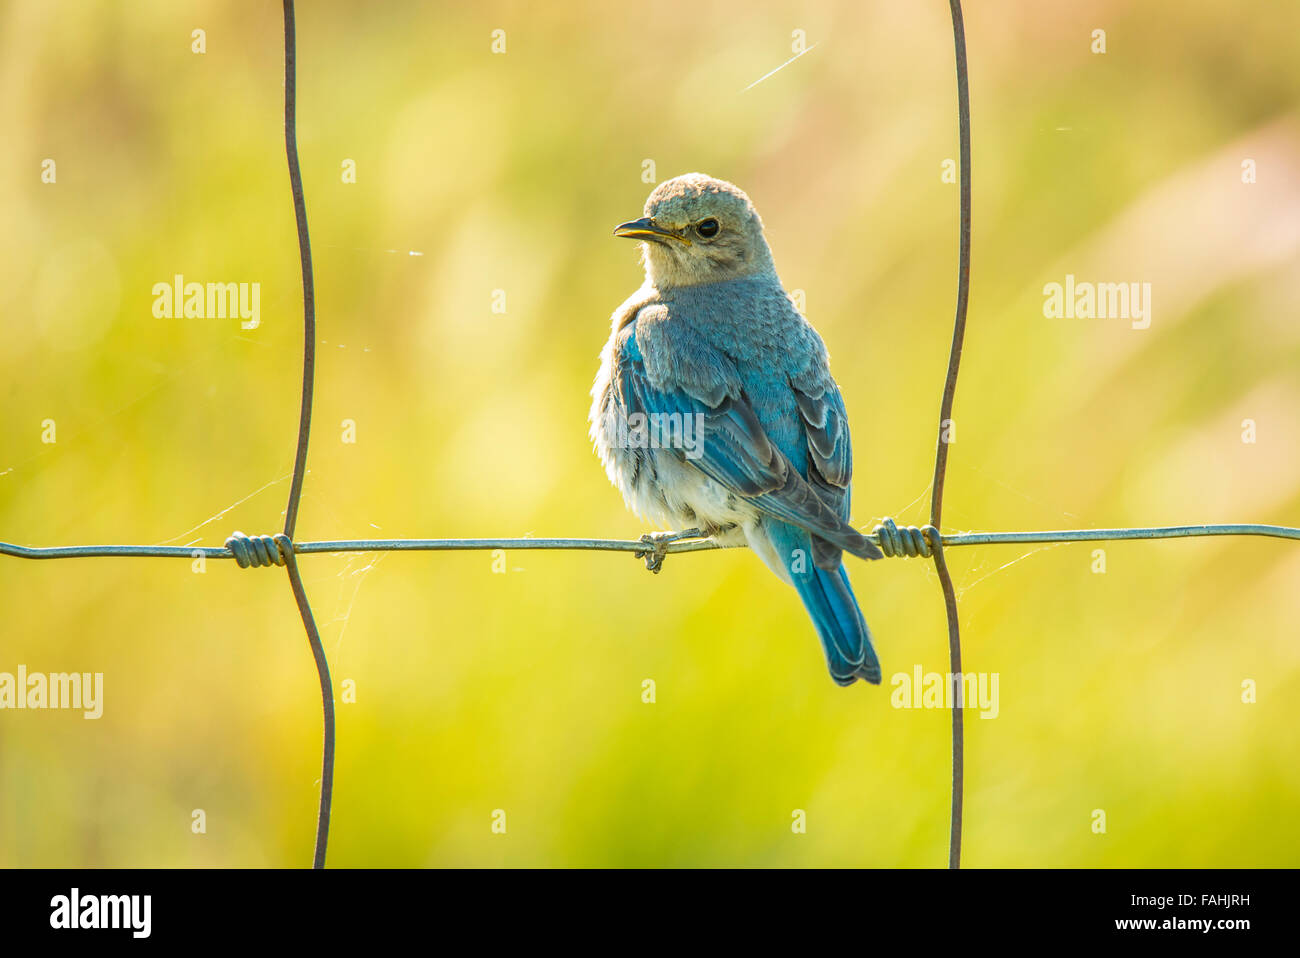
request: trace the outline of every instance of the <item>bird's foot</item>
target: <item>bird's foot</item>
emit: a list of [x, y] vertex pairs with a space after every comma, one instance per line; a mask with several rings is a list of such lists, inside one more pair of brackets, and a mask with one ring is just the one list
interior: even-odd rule
[[703, 538], [702, 533], [697, 529], [689, 529], [678, 532], [659, 532], [643, 534], [640, 538], [640, 542], [646, 545], [646, 549], [635, 551], [634, 555], [645, 560], [646, 568], [656, 575], [661, 571], [666, 554], [667, 548], [671, 543], [688, 539]]

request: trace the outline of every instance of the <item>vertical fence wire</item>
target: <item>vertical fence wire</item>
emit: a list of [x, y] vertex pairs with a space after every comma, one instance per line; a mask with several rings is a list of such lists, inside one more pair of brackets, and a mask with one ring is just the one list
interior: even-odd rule
[[953, 28], [958, 99], [960, 167], [960, 224], [958, 285], [953, 334], [941, 405], [932, 489], [930, 525], [934, 531], [932, 538], [933, 558], [943, 593], [948, 627], [950, 671], [953, 694], [951, 701], [952, 727], [951, 800], [949, 868], [960, 868], [963, 815], [964, 774], [964, 713], [960, 634], [955, 588], [945, 560], [940, 530], [953, 405], [965, 332], [970, 276], [971, 192], [969, 91], [963, 17], [960, 0], [949, 0]]
[[335, 745], [335, 714], [329, 665], [295, 557], [292, 539], [295, 530], [305, 473], [313, 402], [315, 344], [315, 316], [314, 285], [309, 234], [296, 137], [296, 26], [293, 0], [283, 0], [285, 91], [284, 125], [286, 154], [299, 244], [304, 308], [304, 341], [300, 415], [294, 468], [286, 509], [283, 537], [277, 537], [276, 546], [284, 561], [288, 577], [304, 626], [317, 670], [322, 698], [323, 732], [322, 766], [313, 868], [324, 868], [331, 812]]

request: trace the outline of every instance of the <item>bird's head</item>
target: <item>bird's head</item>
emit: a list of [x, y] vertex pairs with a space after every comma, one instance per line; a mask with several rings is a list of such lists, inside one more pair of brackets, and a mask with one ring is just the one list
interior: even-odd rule
[[770, 270], [774, 267], [759, 215], [746, 194], [733, 184], [698, 173], [689, 173], [661, 183], [650, 195], [644, 207], [644, 217], [616, 226], [613, 235], [643, 241], [643, 260], [649, 281], [657, 287], [685, 286], [724, 281]]

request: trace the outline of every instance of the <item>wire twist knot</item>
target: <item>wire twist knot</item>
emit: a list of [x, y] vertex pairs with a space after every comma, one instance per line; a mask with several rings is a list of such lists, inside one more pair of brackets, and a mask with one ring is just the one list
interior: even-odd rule
[[293, 552], [293, 544], [289, 536], [282, 533], [274, 535], [248, 536], [236, 530], [225, 542], [225, 546], [232, 553], [239, 568], [259, 567], [275, 565], [282, 566], [286, 565], [286, 557]]
[[888, 557], [932, 557], [936, 548], [942, 548], [942, 538], [938, 530], [932, 525], [922, 527], [910, 526], [898, 527], [892, 518], [886, 518], [872, 530], [882, 552]]

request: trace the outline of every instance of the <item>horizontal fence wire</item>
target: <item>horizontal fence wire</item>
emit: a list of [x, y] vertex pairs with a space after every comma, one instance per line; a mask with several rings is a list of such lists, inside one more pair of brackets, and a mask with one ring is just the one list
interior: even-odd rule
[[[503, 550], [645, 552], [655, 549], [647, 540], [629, 539], [520, 537], [514, 538], [355, 539], [292, 542], [292, 552], [298, 555], [365, 552], [476, 551]], [[1153, 527], [1007, 532], [972, 532], [944, 534], [939, 538], [944, 548], [981, 545], [1028, 544], [1166, 539], [1225, 536], [1260, 536], [1300, 541], [1300, 528], [1276, 525], [1235, 523]], [[237, 558], [229, 546], [88, 545], [32, 547], [0, 542], [0, 555], [36, 560], [47, 559], [101, 557], [153, 557], [223, 559]], [[721, 546], [710, 539], [687, 539], [666, 544], [661, 551], [667, 555], [743, 547]], [[878, 532], [867, 536], [880, 545], [883, 539]]]

